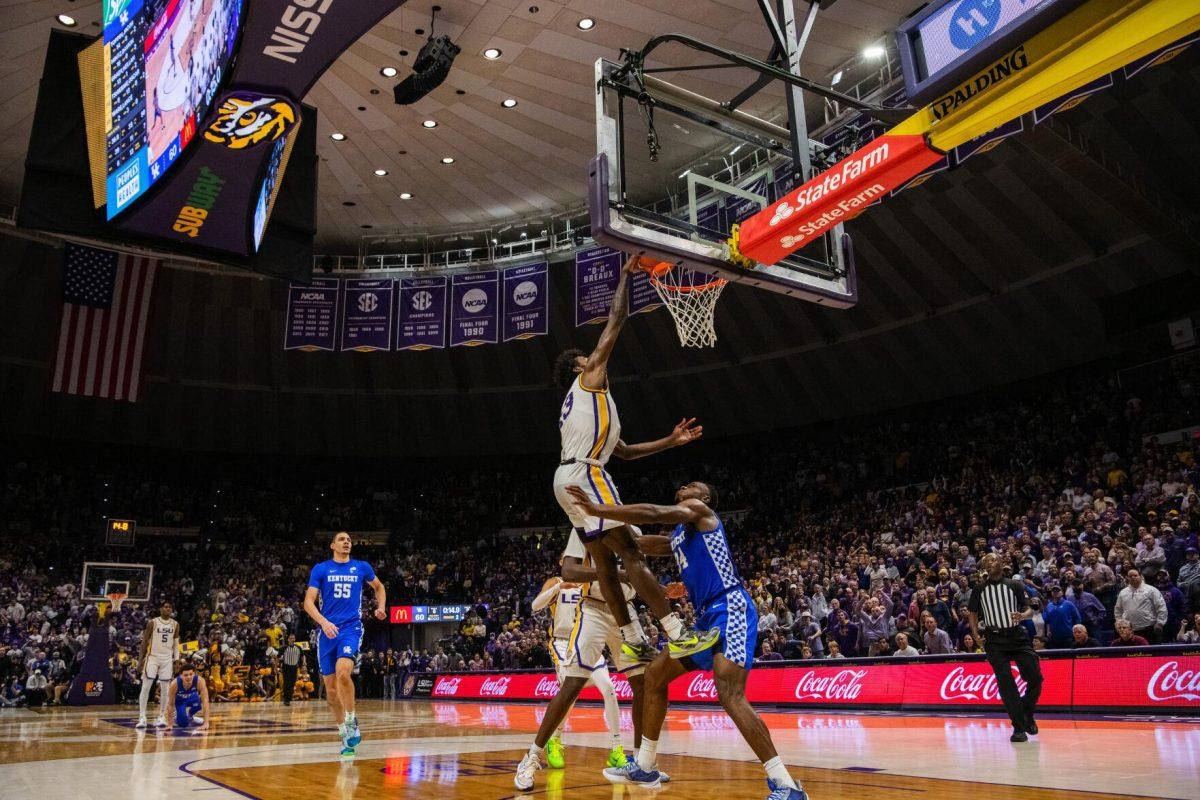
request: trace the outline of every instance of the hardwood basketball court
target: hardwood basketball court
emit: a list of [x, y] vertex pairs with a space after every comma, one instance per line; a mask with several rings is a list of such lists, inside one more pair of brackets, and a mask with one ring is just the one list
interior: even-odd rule
[[[464, 800], [590, 800], [649, 797], [725, 800], [760, 799], [767, 794], [763, 771], [720, 710], [673, 709], [660, 750], [660, 764], [674, 779], [657, 792], [611, 786], [599, 775], [605, 755], [603, 721], [599, 707], [576, 708], [567, 732], [567, 769], [540, 771], [534, 791], [520, 794], [512, 786], [513, 771], [543, 714], [543, 707], [535, 705], [367, 701], [359, 704], [365, 740], [353, 762], [340, 761], [338, 739], [323, 704], [308, 702], [285, 708], [275, 703], [215, 705], [212, 729], [203, 735], [135, 731], [136, 708], [0, 710], [0, 797], [76, 800], [99, 797], [295, 800], [302, 798], [460, 798]], [[932, 800], [1090, 800], [1137, 797], [1200, 799], [1200, 720], [1044, 719], [1038, 739], [1017, 746], [1008, 742], [1008, 721], [995, 718], [767, 712], [764, 716], [784, 759], [815, 800], [863, 800], [914, 795]]]

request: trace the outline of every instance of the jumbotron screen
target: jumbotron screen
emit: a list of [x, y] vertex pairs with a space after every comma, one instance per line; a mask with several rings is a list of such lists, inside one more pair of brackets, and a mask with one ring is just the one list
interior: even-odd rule
[[245, 0], [104, 0], [103, 15], [106, 192], [108, 220], [113, 218], [144, 194], [172, 165], [196, 135], [197, 127], [212, 103], [234, 53]]

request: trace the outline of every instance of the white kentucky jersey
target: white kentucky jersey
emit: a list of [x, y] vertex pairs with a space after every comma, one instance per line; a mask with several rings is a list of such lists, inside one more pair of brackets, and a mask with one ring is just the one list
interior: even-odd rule
[[620, 423], [615, 404], [608, 390], [592, 390], [582, 385], [582, 376], [578, 376], [567, 393], [560, 413], [559, 424], [561, 439], [561, 461], [573, 459], [593, 461], [601, 465], [607, 463], [620, 438]]
[[[577, 531], [572, 529], [569, 535], [567, 545], [563, 552], [563, 557], [571, 557], [580, 559], [583, 566], [589, 568], [593, 566], [591, 555], [584, 545]], [[606, 601], [599, 581], [595, 581], [585, 586], [584, 596], [593, 598], [602, 602]], [[621, 583], [627, 603], [631, 602], [637, 594], [629, 583]], [[641, 530], [636, 526], [631, 526], [635, 536], [641, 534]]]
[[565, 640], [570, 639], [578, 626], [582, 610], [583, 590], [577, 586], [569, 589], [560, 589], [550, 608], [551, 614], [551, 638]]
[[153, 619], [153, 626], [149, 651], [149, 656], [160, 659], [174, 659], [176, 655], [176, 643], [178, 624], [174, 619], [164, 621], [160, 616]]

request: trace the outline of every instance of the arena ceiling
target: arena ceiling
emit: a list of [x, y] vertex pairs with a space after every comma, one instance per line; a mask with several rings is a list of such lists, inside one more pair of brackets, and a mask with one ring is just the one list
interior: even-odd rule
[[[395, 106], [390, 88], [406, 75], [429, 30], [431, 0], [410, 0], [345, 52], [305, 99], [320, 110], [319, 245], [336, 252], [354, 252], [363, 233], [442, 233], [491, 227], [578, 209], [584, 205], [587, 161], [594, 155], [593, 64], [599, 56], [615, 58], [622, 47], [640, 47], [652, 34], [683, 32], [719, 46], [763, 57], [771, 43], [754, 0], [440, 0], [435, 32], [448, 35], [463, 48], [445, 84], [416, 105]], [[47, 38], [58, 14], [67, 13], [77, 21], [76, 30], [99, 33], [100, 0], [5, 0], [0, 3], [0, 202], [17, 203]], [[819, 15], [805, 53], [803, 71], [821, 79], [894, 28], [903, 17], [924, 4], [919, 0], [838, 0]], [[682, 74], [671, 80], [714, 97], [728, 98], [747, 85], [753, 76], [742, 70]], [[694, 64], [706, 57], [672, 45], [655, 52], [656, 64], [675, 66]], [[778, 114], [783, 92], [775, 88], [762, 93], [744, 107], [769, 118]], [[379, 70], [389, 66], [399, 69], [397, 78], [385, 78]], [[495, 61], [482, 56], [489, 47], [502, 51]], [[596, 21], [590, 31], [577, 27], [584, 17]], [[332, 131], [346, 134], [344, 142], [330, 141]], [[518, 105], [508, 110], [500, 104], [511, 97]], [[456, 160], [450, 167], [439, 162], [446, 155]], [[437, 122], [437, 128], [423, 128], [425, 119]]]

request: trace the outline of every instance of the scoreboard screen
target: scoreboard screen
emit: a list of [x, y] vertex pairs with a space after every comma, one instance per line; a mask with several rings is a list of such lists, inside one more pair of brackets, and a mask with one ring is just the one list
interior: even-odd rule
[[110, 518], [105, 521], [106, 544], [110, 546], [121, 546], [128, 547], [133, 546], [137, 523], [133, 520]]
[[422, 605], [420, 606], [392, 606], [389, 610], [389, 619], [392, 624], [420, 624], [464, 621], [472, 606], [468, 605]]
[[209, 110], [234, 54], [244, 0], [105, 0], [103, 7], [103, 73], [105, 149], [104, 180], [107, 216], [110, 220], [137, 200], [166, 172], [195, 137], [198, 124]]

